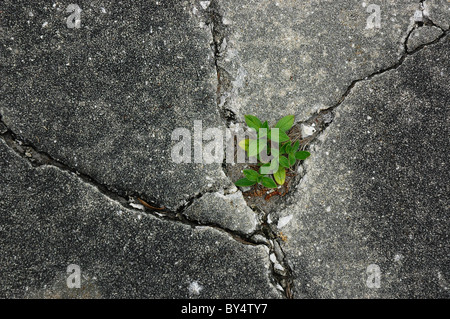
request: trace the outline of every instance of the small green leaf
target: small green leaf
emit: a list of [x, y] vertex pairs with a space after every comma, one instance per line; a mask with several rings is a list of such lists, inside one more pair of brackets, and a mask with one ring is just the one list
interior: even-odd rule
[[243, 139], [245, 140], [241, 140], [238, 144], [240, 148], [248, 152], [249, 144], [249, 139]]
[[[266, 149], [267, 145], [266, 141], [262, 140], [249, 140], [248, 153], [249, 157], [256, 156]], [[258, 159], [259, 160], [260, 160], [259, 156]]]
[[294, 153], [292, 152], [290, 152], [289, 155], [289, 160], [290, 166], [294, 165], [296, 161], [296, 158]]
[[279, 157], [279, 162], [281, 166], [282, 167], [287, 168], [291, 167], [290, 166], [289, 160], [286, 157], [282, 156]]
[[257, 181], [258, 177], [261, 175], [257, 172], [253, 170], [247, 169], [248, 170], [243, 170], [244, 176], [250, 181]]
[[277, 184], [274, 182], [272, 178], [268, 177], [262, 177], [262, 182], [263, 186], [265, 186], [267, 188], [277, 188]]
[[269, 129], [262, 127], [257, 130], [257, 134], [258, 138], [262, 138], [267, 136], [269, 131]]
[[250, 128], [254, 128], [257, 132], [262, 125], [261, 121], [255, 116], [251, 115], [245, 115], [245, 121]]
[[289, 115], [285, 117], [284, 117], [280, 120], [279, 120], [275, 126], [275, 127], [281, 129], [279, 130], [285, 132], [287, 131], [291, 128], [294, 122], [294, 115]]
[[278, 170], [274, 175], [275, 180], [279, 185], [283, 185], [285, 183], [286, 175], [286, 170], [285, 168], [280, 166]]
[[284, 143], [280, 149], [280, 154], [284, 154], [287, 153], [286, 148], [290, 143]]
[[285, 133], [281, 131], [279, 135], [279, 142], [285, 142], [290, 140], [289, 136]]
[[295, 158], [298, 160], [304, 160], [308, 158], [311, 154], [309, 152], [305, 151], [300, 151], [295, 153]]
[[286, 149], [286, 153], [288, 153], [288, 154], [292, 152], [292, 146], [290, 142], [288, 144], [287, 142]]
[[264, 128], [269, 129], [268, 121], [265, 121], [262, 125], [261, 127]]
[[236, 186], [245, 187], [251, 186], [256, 184], [256, 181], [251, 181], [246, 178], [242, 178], [244, 179], [241, 179], [235, 182], [235, 184]]
[[269, 135], [268, 137], [269, 139], [274, 141], [278, 143], [280, 143], [285, 142], [290, 140], [287, 134], [281, 130], [279, 128], [278, 133], [278, 138], [275, 133], [272, 129], [269, 131]]
[[297, 141], [293, 144], [291, 151], [292, 151], [296, 152], [298, 149], [300, 145], [300, 143], [301, 142]]

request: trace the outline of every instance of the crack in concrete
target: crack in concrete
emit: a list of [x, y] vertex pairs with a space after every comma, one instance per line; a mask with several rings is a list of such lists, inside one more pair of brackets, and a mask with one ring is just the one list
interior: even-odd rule
[[[118, 203], [125, 208], [140, 214], [149, 214], [157, 218], [182, 223], [193, 227], [210, 227], [227, 234], [235, 240], [246, 245], [265, 245], [269, 250], [269, 256], [275, 256], [275, 260], [270, 260], [272, 276], [278, 289], [282, 288], [287, 298], [294, 298], [293, 283], [293, 274], [289, 262], [286, 258], [276, 233], [267, 221], [267, 214], [263, 216], [261, 222], [253, 233], [246, 235], [224, 228], [217, 224], [212, 223], [204, 224], [186, 217], [183, 212], [197, 200], [206, 194], [218, 192], [214, 190], [199, 193], [189, 199], [185, 204], [178, 207], [176, 211], [165, 210], [155, 210], [145, 207], [143, 211], [129, 206], [133, 198], [141, 198], [152, 206], [159, 207], [156, 203], [149, 202], [140, 194], [128, 192], [132, 195], [126, 195], [111, 189], [88, 175], [77, 171], [55, 159], [45, 152], [39, 151], [30, 143], [20, 138], [4, 123], [0, 113], [0, 136], [15, 153], [24, 158], [34, 167], [45, 166], [52, 166], [62, 171], [76, 176], [84, 182], [92, 186], [109, 199]], [[426, 47], [438, 42], [447, 35], [450, 29], [446, 30], [432, 22], [429, 18], [425, 17], [423, 24], [415, 22], [413, 26], [408, 28], [406, 36], [403, 42], [403, 54], [397, 63], [389, 67], [375, 72], [363, 78], [352, 81], [338, 102], [331, 107], [321, 110], [307, 120], [295, 124], [299, 125], [313, 122], [320, 116], [331, 113], [343, 103], [357, 83], [370, 80], [376, 76], [400, 67], [408, 56], [416, 53]], [[222, 54], [227, 27], [222, 21], [219, 11], [219, 5], [217, 0], [212, 0], [208, 11], [209, 17], [206, 24], [210, 26], [213, 38], [212, 48], [214, 55], [217, 78], [217, 106], [227, 127], [232, 123], [236, 123], [237, 119], [236, 114], [231, 110], [226, 108], [226, 98], [231, 89], [230, 77], [224, 69], [219, 66], [218, 61]], [[443, 34], [433, 41], [422, 45], [411, 52], [407, 50], [407, 42], [413, 31], [424, 25], [435, 26], [442, 30]], [[310, 137], [308, 144], [317, 140], [332, 123], [332, 119]], [[300, 183], [306, 172], [299, 177], [295, 184]], [[420, 1], [422, 12], [425, 0]], [[285, 270], [276, 269], [277, 263]], [[303, 164], [299, 164], [304, 169]]]
[[[420, 7], [419, 9], [422, 13], [421, 20], [416, 20], [414, 25], [405, 42], [404, 41], [405, 46], [404, 47], [406, 52], [410, 54], [415, 53], [415, 52], [420, 50], [424, 47], [428, 45], [432, 44], [438, 41], [441, 37], [445, 36], [445, 32], [449, 31], [450, 29], [446, 30], [442, 27], [431, 20], [426, 13], [426, 2], [427, 1], [423, 0], [420, 3]], [[437, 28], [443, 32], [443, 34], [433, 41], [428, 43], [425, 43], [412, 50], [408, 50], [408, 41], [410, 36], [414, 31], [426, 26], [429, 27], [433, 27]]]
[[[330, 107], [322, 109], [305, 121], [302, 121], [295, 124], [300, 126], [304, 124], [313, 123], [318, 119], [326, 116], [330, 117], [329, 121], [322, 123], [321, 128], [308, 138], [307, 145], [317, 140], [333, 122], [334, 118], [334, 112], [344, 101], [358, 83], [364, 81], [368, 81], [375, 77], [400, 67], [404, 62], [408, 56], [416, 53], [426, 47], [436, 43], [446, 36], [449, 30], [445, 30], [431, 21], [427, 16], [424, 16], [424, 23], [422, 24], [416, 21], [409, 26], [403, 39], [401, 57], [396, 63], [386, 68], [376, 71], [365, 77], [352, 81], [338, 101]], [[213, 0], [211, 3], [209, 12], [210, 16], [208, 23], [210, 25], [213, 38], [213, 42], [212, 47], [214, 55], [218, 81], [217, 90], [217, 105], [228, 128], [231, 123], [237, 124], [237, 117], [234, 112], [226, 108], [226, 99], [232, 89], [228, 74], [224, 69], [220, 67], [218, 61], [224, 53], [223, 45], [226, 38], [227, 26], [223, 24], [218, 2]], [[275, 245], [273, 240], [278, 241], [276, 233], [267, 221], [267, 215], [265, 215], [258, 229], [254, 232], [253, 236], [263, 236], [269, 243], [270, 255], [274, 254], [276, 257], [276, 262], [280, 263], [286, 271], [283, 276], [275, 270], [275, 262], [272, 260], [272, 275], [275, 279], [277, 283], [283, 287], [286, 298], [294, 298], [293, 283], [293, 273], [289, 262], [286, 258], [281, 246], [277, 241]], [[411, 51], [408, 50], [407, 45], [409, 39], [414, 30], [423, 26], [435, 26], [442, 30], [443, 34], [433, 41], [426, 43]], [[293, 183], [297, 187], [306, 174], [306, 170], [304, 164], [300, 163], [302, 171]], [[421, 0], [420, 9], [424, 11], [424, 4], [425, 0]], [[276, 244], [279, 251], [275, 254]], [[306, 144], [303, 149], [308, 149]]]
[[[352, 81], [342, 96], [337, 103], [330, 107], [325, 109], [321, 109], [307, 120], [298, 123], [295, 125], [300, 125], [310, 123], [314, 123], [316, 119], [327, 114], [331, 114], [331, 120], [327, 123], [319, 130], [312, 135], [307, 144], [309, 144], [317, 140], [333, 122], [334, 118], [334, 112], [346, 99], [358, 82], [369, 81], [375, 77], [398, 68], [403, 64], [407, 57], [416, 53], [428, 46], [437, 43], [449, 33], [450, 29], [445, 30], [435, 24], [430, 19], [426, 18], [424, 25], [430, 25], [438, 27], [443, 31], [443, 34], [434, 40], [423, 45], [412, 51], [408, 51], [407, 47], [407, 43], [412, 33], [416, 28], [423, 27], [416, 22], [415, 22], [413, 26], [408, 28], [407, 34], [403, 43], [403, 54], [397, 63], [387, 68], [375, 72], [363, 78]], [[302, 175], [295, 182], [295, 186], [299, 185], [304, 176], [307, 174], [305, 166], [301, 163], [298, 165], [302, 167]], [[287, 260], [286, 264], [290, 264]]]
[[422, 16], [424, 20], [423, 22], [417, 22], [417, 26], [421, 27], [425, 25], [432, 26], [434, 26], [440, 29], [444, 32], [446, 31], [444, 28], [439, 25], [434, 23], [428, 16], [427, 14], [428, 12], [427, 4], [427, 0], [421, 0], [419, 5], [419, 9], [422, 13]]
[[[331, 120], [323, 125], [321, 129], [316, 131], [312, 136], [308, 138], [307, 144], [315, 142], [334, 121], [334, 112], [346, 99], [356, 85], [361, 82], [365, 81], [369, 81], [375, 77], [396, 69], [402, 65], [408, 56], [415, 54], [430, 45], [432, 45], [438, 42], [446, 36], [450, 32], [450, 28], [446, 30], [435, 24], [432, 20], [427, 17], [425, 17], [423, 25], [416, 21], [411, 25], [409, 26], [402, 44], [403, 52], [398, 62], [391, 66], [374, 72], [366, 77], [352, 81], [337, 103], [332, 106], [325, 109], [322, 109], [305, 121], [301, 121], [295, 125], [300, 125], [314, 123], [316, 119], [322, 117], [327, 114], [331, 114]], [[407, 44], [410, 37], [414, 30], [415, 30], [424, 26], [433, 26], [437, 27], [443, 31], [441, 35], [433, 41], [426, 43], [411, 51], [407, 50]], [[302, 169], [302, 175], [294, 181], [295, 186], [298, 185], [306, 174], [306, 170], [304, 165], [301, 162], [299, 165]], [[421, 10], [424, 10], [422, 4], [425, 0], [421, 1]]]
[[403, 47], [403, 53], [398, 62], [391, 66], [374, 72], [367, 76], [353, 81], [351, 83], [346, 90], [337, 103], [332, 106], [325, 109], [322, 109], [305, 121], [300, 122], [299, 125], [307, 123], [312, 123], [316, 118], [325, 114], [330, 113], [333, 115], [332, 120], [328, 123], [327, 123], [323, 129], [317, 131], [310, 140], [309, 143], [313, 142], [332, 124], [334, 117], [333, 111], [338, 108], [345, 100], [350, 93], [357, 84], [364, 81], [369, 81], [375, 77], [383, 74], [390, 71], [398, 69], [404, 62], [408, 56], [415, 54], [423, 49], [428, 46], [435, 44], [441, 40], [449, 33], [450, 29], [445, 30], [438, 26], [428, 19], [427, 25], [439, 27], [444, 33], [434, 40], [422, 45], [416, 49], [412, 51], [407, 51], [407, 43], [409, 38], [414, 30], [421, 27], [416, 23], [408, 29], [407, 34], [402, 45]]
[[[232, 123], [236, 124], [237, 120], [236, 114], [231, 110], [226, 107], [227, 101], [234, 91], [231, 76], [226, 70], [219, 66], [219, 62], [226, 50], [226, 35], [229, 29], [223, 22], [223, 18], [220, 13], [220, 6], [218, 0], [212, 0], [208, 9], [208, 15], [206, 24], [210, 27], [213, 41], [211, 48], [213, 52], [217, 76], [217, 95], [216, 100], [217, 106], [227, 128], [229, 128]], [[293, 298], [293, 280], [292, 271], [288, 263], [285, 258], [281, 248], [277, 241], [277, 235], [267, 223], [267, 215], [263, 214], [262, 218], [255, 231], [247, 237], [247, 240], [256, 244], [262, 244], [269, 248], [269, 257], [271, 268], [271, 274], [274, 281], [274, 286], [279, 290], [283, 291], [285, 296], [289, 299]], [[221, 169], [225, 172], [226, 161], [224, 157]], [[257, 216], [261, 216], [256, 211], [247, 205]], [[275, 260], [272, 260], [271, 256], [275, 256]], [[194, 202], [194, 198], [190, 204]]]
[[231, 110], [226, 107], [227, 99], [233, 90], [233, 86], [231, 82], [230, 75], [226, 70], [219, 65], [219, 61], [226, 52], [227, 46], [226, 34], [230, 32], [229, 27], [223, 23], [223, 18], [220, 14], [220, 7], [217, 0], [212, 0], [208, 9], [208, 15], [206, 24], [210, 27], [213, 41], [211, 45], [213, 53], [217, 76], [217, 93], [216, 102], [223, 119], [228, 126], [233, 122], [237, 122], [236, 114]]
[[199, 194], [190, 199], [187, 204], [179, 207], [175, 212], [168, 209], [157, 210], [144, 207], [144, 210], [137, 209], [129, 204], [133, 203], [135, 198], [140, 198], [153, 207], [160, 207], [155, 203], [149, 202], [140, 194], [128, 192], [132, 195], [126, 195], [116, 191], [111, 190], [107, 185], [102, 184], [90, 176], [75, 170], [63, 163], [53, 158], [48, 154], [38, 150], [29, 142], [19, 137], [4, 123], [0, 113], [0, 124], [7, 129], [1, 133], [0, 138], [6, 143], [9, 148], [21, 157], [25, 159], [34, 167], [48, 166], [56, 168], [63, 172], [70, 174], [78, 178], [88, 185], [92, 186], [109, 199], [119, 204], [125, 208], [140, 214], [149, 214], [157, 218], [179, 222], [189, 225], [194, 228], [199, 227], [210, 227], [228, 234], [234, 239], [241, 243], [248, 245], [260, 245], [251, 241], [237, 232], [222, 228], [218, 225], [200, 223], [192, 219], [188, 219], [183, 215], [183, 211], [193, 203], [197, 199], [209, 192]]
[[[273, 242], [262, 242], [257, 238], [265, 233], [261, 228], [250, 234], [244, 235], [239, 232], [224, 228], [217, 224], [211, 223], [201, 223], [187, 217], [183, 212], [196, 201], [206, 194], [215, 192], [206, 192], [200, 193], [193, 197], [175, 211], [166, 209], [162, 210], [153, 210], [147, 207], [143, 207], [143, 210], [137, 209], [130, 205], [132, 198], [143, 198], [138, 194], [134, 194], [130, 196], [121, 194], [111, 190], [107, 186], [100, 183], [91, 177], [87, 175], [74, 170], [63, 163], [53, 158], [44, 152], [37, 151], [35, 147], [20, 138], [3, 122], [0, 113], [0, 125], [6, 129], [0, 132], [0, 137], [14, 153], [28, 161], [32, 167], [40, 167], [44, 166], [53, 167], [61, 171], [75, 176], [101, 193], [108, 199], [119, 204], [126, 209], [132, 211], [138, 215], [150, 215], [161, 220], [166, 220], [187, 225], [194, 229], [200, 227], [208, 227], [226, 234], [236, 241], [244, 245], [257, 246], [265, 246], [268, 252], [268, 262], [271, 269], [272, 279], [272, 284], [277, 288], [277, 284], [287, 288], [289, 293], [293, 281], [286, 279], [291, 277], [278, 273], [273, 262], [271, 262], [270, 255], [275, 252]], [[279, 262], [291, 274], [290, 268], [282, 261]], [[288, 292], [287, 297], [290, 297]], [[152, 206], [156, 205], [151, 203]]]

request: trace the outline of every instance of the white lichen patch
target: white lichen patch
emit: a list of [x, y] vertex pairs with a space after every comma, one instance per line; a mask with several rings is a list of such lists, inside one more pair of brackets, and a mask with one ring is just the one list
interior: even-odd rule
[[134, 203], [130, 203], [130, 206], [136, 209], [141, 210], [145, 210], [145, 207], [143, 205]]
[[290, 222], [293, 217], [292, 213], [291, 215], [285, 216], [286, 217], [281, 217], [278, 221], [277, 228], [280, 229], [284, 227]]

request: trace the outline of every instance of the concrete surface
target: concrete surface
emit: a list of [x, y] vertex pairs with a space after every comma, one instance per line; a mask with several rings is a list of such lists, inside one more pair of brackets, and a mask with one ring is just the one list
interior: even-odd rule
[[132, 211], [106, 197], [94, 187], [80, 180], [77, 176], [50, 166], [33, 167], [8, 148], [4, 142], [0, 141], [1, 184], [0, 243], [2, 250], [0, 260], [2, 279], [1, 297], [27, 298], [71, 296], [70, 289], [65, 284], [66, 268], [71, 264], [80, 265], [82, 276], [82, 285], [89, 283], [88, 292], [80, 290], [80, 294], [72, 297], [130, 298], [273, 298], [281, 296], [270, 282], [269, 259], [265, 247], [261, 245], [243, 245], [224, 232], [206, 227], [198, 227], [157, 218], [148, 214]]
[[[449, 181], [449, 128], [450, 112], [448, 98], [450, 78], [450, 40], [448, 36], [438, 44], [431, 46], [407, 58], [399, 68], [358, 84], [337, 111], [333, 124], [319, 142], [312, 147], [314, 155], [306, 164], [307, 173], [293, 196], [298, 201], [282, 212], [279, 216], [295, 215], [282, 231], [289, 238], [283, 248], [296, 271], [296, 282], [308, 295], [323, 298], [367, 298], [372, 297], [395, 298], [448, 298], [449, 258]], [[369, 289], [365, 283], [367, 266], [377, 264], [381, 269], [381, 288]]]
[[[169, 0], [127, 2], [112, 0], [79, 1], [81, 28], [70, 28], [66, 3], [53, 1], [7, 0], [0, 5], [1, 84], [0, 117], [0, 297], [14, 298], [448, 298], [450, 276], [449, 257], [449, 102], [450, 2], [446, 0], [359, 1]], [[185, 127], [193, 140], [195, 122], [201, 120], [203, 128], [223, 130], [243, 123], [245, 114], [254, 114], [272, 123], [288, 114], [296, 115], [296, 128], [317, 123], [315, 134], [301, 141], [312, 156], [298, 167], [286, 196], [278, 196], [265, 205], [231, 183], [237, 179], [221, 160], [211, 164], [194, 162], [197, 144], [192, 142], [191, 164], [172, 161], [173, 131]], [[67, 266], [74, 264], [81, 268], [81, 289], [67, 287]], [[380, 9], [380, 25], [375, 17], [377, 5]]]
[[[192, 6], [174, 1], [160, 2], [137, 1], [127, 4], [118, 1], [100, 2], [85, 2], [80, 29], [67, 29], [65, 7], [61, 2], [53, 6], [46, 1], [6, 1], [3, 9], [7, 27], [3, 31], [2, 40], [4, 55], [2, 62], [8, 66], [2, 74], [2, 102], [0, 108], [3, 120], [9, 128], [34, 145], [39, 150], [123, 194], [138, 194], [150, 201], [175, 209], [196, 194], [212, 189], [217, 190], [223, 185], [227, 186], [219, 164], [201, 165], [180, 165], [171, 161], [171, 134], [175, 128], [186, 128], [193, 131], [193, 120], [203, 119], [203, 127], [221, 127], [223, 123], [215, 103], [217, 83], [213, 54], [209, 46], [211, 35], [210, 29], [198, 27], [202, 21], [187, 10]], [[214, 177], [211, 187], [208, 178]]]
[[419, 7], [416, 1], [386, 1], [382, 8], [381, 28], [367, 29], [367, 20], [370, 15], [366, 11], [369, 2], [357, 1], [276, 1], [226, 0], [220, 2], [219, 14], [223, 22], [229, 30], [222, 41], [226, 41], [226, 45], [218, 61], [220, 68], [231, 78], [232, 88], [223, 93], [224, 107], [231, 109], [241, 118], [246, 114], [253, 114], [266, 118], [280, 118], [286, 114], [295, 114], [298, 121], [305, 121], [315, 112], [337, 103], [352, 81], [387, 67], [397, 62], [404, 50], [403, 42], [408, 33], [415, 10]]
[[249, 235], [256, 231], [256, 227], [258, 222], [258, 216], [247, 205], [241, 192], [237, 192], [229, 195], [219, 194], [221, 193], [206, 194], [196, 201], [182, 213], [187, 216], [187, 218], [195, 220], [201, 223], [210, 224], [217, 224], [225, 228], [245, 235], [245, 234]]
[[414, 30], [409, 38], [407, 43], [407, 47], [409, 52], [413, 52], [421, 46], [427, 44], [430, 40], [439, 38], [443, 33], [443, 32], [440, 28], [432, 26], [424, 26], [424, 27]]

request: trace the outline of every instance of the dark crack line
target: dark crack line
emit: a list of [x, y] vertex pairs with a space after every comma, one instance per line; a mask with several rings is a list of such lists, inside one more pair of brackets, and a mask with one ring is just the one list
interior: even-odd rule
[[[277, 233], [271, 226], [268, 222], [268, 218], [266, 213], [263, 219], [261, 230], [262, 234], [265, 238], [273, 241], [269, 247], [269, 254], [274, 254], [278, 262], [284, 269], [284, 273], [277, 272], [274, 264], [271, 264], [272, 274], [276, 281], [284, 290], [286, 298], [290, 299], [294, 299], [294, 280], [293, 271], [290, 265], [282, 248], [282, 244]], [[279, 250], [277, 253], [277, 246]]]
[[[407, 43], [412, 33], [417, 28], [416, 24], [411, 30], [409, 30], [406, 38], [403, 44], [403, 53], [398, 62], [390, 67], [376, 71], [369, 75], [363, 78], [352, 81], [342, 96], [337, 103], [332, 106], [328, 108], [319, 110], [318, 112], [307, 120], [298, 124], [311, 123], [315, 121], [313, 120], [320, 116], [330, 112], [334, 115], [334, 111], [342, 104], [351, 93], [356, 85], [361, 82], [368, 81], [372, 80], [374, 77], [379, 76], [387, 72], [398, 69], [404, 62], [408, 57], [417, 53], [423, 49], [427, 47], [435, 44], [441, 41], [450, 31], [450, 29], [446, 30], [443, 30], [443, 34], [442, 34], [434, 40], [422, 45], [416, 49], [412, 51], [407, 51]], [[316, 132], [312, 137], [309, 143], [313, 142], [332, 124], [333, 120], [325, 125], [323, 129]]]
[[[334, 112], [346, 99], [351, 93], [357, 84], [364, 81], [369, 81], [375, 77], [399, 68], [403, 64], [407, 57], [417, 53], [426, 47], [439, 42], [447, 35], [450, 30], [445, 30], [431, 21], [428, 17], [424, 17], [424, 21], [423, 25], [416, 22], [410, 29], [408, 28], [406, 36], [402, 44], [403, 50], [401, 57], [395, 64], [386, 68], [378, 70], [363, 78], [352, 81], [338, 101], [332, 106], [326, 109], [322, 109], [305, 121], [300, 122], [295, 125], [309, 124], [314, 123], [316, 119], [323, 117], [327, 114], [331, 114], [330, 120], [322, 125], [321, 129], [317, 130], [312, 136], [308, 137], [307, 144], [315, 142], [334, 121]], [[217, 94], [218, 108], [224, 84], [221, 81], [221, 72], [225, 72], [218, 66], [218, 60], [222, 54], [219, 50], [223, 37], [216, 30], [216, 24], [220, 23], [221, 19], [218, 6], [214, 0], [214, 5], [211, 12], [212, 17], [212, 31], [214, 42], [214, 52], [216, 69], [218, 76], [218, 85]], [[417, 29], [423, 26], [436, 26], [444, 32], [433, 41], [426, 43], [411, 51], [407, 48], [408, 41], [412, 33]], [[293, 272], [285, 255], [281, 244], [279, 247], [284, 256], [281, 258], [277, 255], [277, 260], [286, 270], [286, 275], [280, 275], [274, 270], [272, 265], [272, 274], [278, 284], [284, 287], [286, 298], [294, 298], [295, 291], [293, 291]], [[280, 243], [274, 230], [267, 222], [267, 215], [259, 227], [260, 229], [255, 233], [262, 235], [269, 240], [276, 240]], [[293, 181], [294, 187], [298, 185], [307, 173], [303, 163], [299, 164], [303, 169], [303, 173], [297, 177], [295, 181]], [[228, 125], [232, 122], [236, 123], [236, 116], [233, 112], [233, 118], [223, 116]], [[275, 253], [273, 245], [269, 245], [270, 254]]]
[[[426, 0], [421, 0], [419, 5], [419, 9], [422, 13], [422, 17], [423, 21], [416, 21], [414, 26], [413, 29], [409, 35], [408, 34], [407, 40], [409, 39], [409, 37], [413, 31], [425, 26], [430, 26], [435, 27], [439, 29], [444, 33], [449, 30], [446, 30], [439, 25], [435, 24], [429, 17], [424, 14]], [[407, 53], [414, 53], [417, 51], [421, 50], [423, 47], [433, 43], [435, 41], [428, 43], [426, 43], [421, 45], [415, 49], [410, 51], [407, 47], [407, 41], [405, 41], [405, 49]]]
[[230, 91], [232, 85], [231, 85], [227, 71], [219, 66], [219, 61], [224, 53], [222, 50], [222, 46], [226, 40], [226, 34], [230, 33], [229, 27], [223, 23], [223, 18], [220, 13], [220, 6], [218, 0], [212, 0], [207, 13], [208, 15], [206, 24], [211, 28], [211, 31], [213, 42], [211, 46], [213, 52], [217, 78], [217, 90], [216, 103], [222, 117], [228, 128], [230, 124], [236, 122], [237, 118], [236, 114], [231, 110], [226, 107], [226, 101], [222, 107], [220, 107], [222, 98], [226, 98], [226, 93]]
[[[227, 26], [223, 24], [218, 0], [212, 0], [208, 10], [208, 15], [206, 24], [211, 28], [213, 43], [210, 45], [214, 56], [214, 60], [217, 76], [217, 90], [216, 103], [225, 125], [229, 128], [231, 123], [237, 123], [237, 117], [235, 113], [226, 107], [227, 101], [225, 101], [221, 107], [222, 100], [230, 90], [231, 86], [229, 76], [226, 71], [219, 66], [219, 61], [224, 53], [221, 49], [226, 38], [225, 34], [230, 32]], [[274, 245], [271, 241], [278, 240], [275, 232], [267, 225], [267, 216], [263, 216], [262, 222], [258, 225], [256, 230], [245, 239], [250, 242], [257, 243], [254, 238], [258, 235], [264, 237], [267, 242], [263, 244], [269, 248], [269, 256], [274, 253], [277, 258], [278, 263], [285, 269], [285, 274], [281, 274], [275, 270], [275, 265], [270, 260], [271, 272], [274, 282], [274, 286], [280, 285], [284, 290], [285, 297], [289, 299], [293, 298], [293, 280], [292, 271], [284, 257], [280, 258], [279, 254], [276, 254]], [[225, 173], [226, 161], [225, 157], [221, 167]], [[184, 209], [190, 206], [195, 199], [193, 199]], [[250, 207], [258, 217], [260, 214]]]
[[426, 4], [427, 0], [420, 0], [419, 9], [421, 12], [422, 10], [422, 18], [425, 20], [416, 22], [416, 26], [418, 27], [427, 26], [433, 26], [438, 28], [442, 30], [443, 32], [448, 31], [439, 25], [435, 24], [429, 17], [424, 15], [423, 13], [424, 13], [426, 8]]
[[[309, 137], [307, 144], [315, 142], [334, 121], [334, 112], [346, 99], [351, 93], [356, 85], [360, 82], [369, 81], [375, 77], [390, 71], [398, 69], [403, 64], [407, 57], [415, 54], [426, 47], [436, 44], [444, 38], [450, 31], [450, 29], [446, 30], [442, 29], [441, 27], [436, 25], [428, 18], [425, 25], [432, 25], [440, 28], [444, 33], [433, 41], [432, 41], [422, 45], [412, 51], [408, 51], [407, 46], [408, 41], [413, 31], [421, 27], [418, 23], [415, 23], [413, 27], [408, 32], [403, 44], [403, 53], [398, 62], [391, 66], [377, 71], [363, 78], [352, 81], [342, 96], [337, 103], [330, 107], [319, 111], [307, 120], [296, 124], [296, 125], [309, 124], [314, 123], [316, 119], [330, 113], [332, 115], [330, 121], [322, 126], [322, 128]], [[301, 181], [307, 173], [303, 164], [298, 164], [303, 167], [303, 172], [299, 178], [294, 182], [295, 187], [300, 184]], [[287, 265], [289, 272], [289, 279], [293, 281], [293, 273], [291, 267], [290, 269], [287, 259], [283, 265]], [[269, 225], [270, 232], [274, 233]], [[281, 251], [283, 252], [281, 244], [280, 246]]]
[[0, 125], [4, 126], [7, 131], [0, 134], [0, 138], [5, 142], [10, 149], [14, 151], [17, 155], [26, 160], [35, 168], [45, 166], [54, 167], [73, 176], [75, 176], [101, 193], [106, 197], [119, 204], [126, 209], [141, 214], [148, 214], [158, 219], [179, 222], [193, 228], [200, 227], [209, 227], [227, 234], [235, 240], [243, 244], [255, 246], [256, 245], [262, 245], [250, 239], [251, 235], [245, 236], [237, 232], [223, 228], [216, 224], [202, 223], [185, 217], [183, 213], [195, 200], [201, 197], [206, 193], [199, 194], [189, 200], [188, 203], [174, 211], [168, 209], [158, 210], [153, 210], [144, 206], [144, 210], [133, 208], [130, 204], [134, 198], [141, 198], [150, 205], [156, 207], [160, 206], [147, 200], [140, 194], [130, 192], [131, 195], [126, 195], [112, 190], [107, 186], [100, 183], [90, 176], [75, 170], [55, 159], [45, 152], [39, 151], [30, 143], [23, 139], [18, 137], [3, 121], [0, 114]]
[[[352, 81], [336, 104], [325, 109], [322, 109], [305, 121], [297, 123], [296, 125], [300, 126], [304, 124], [309, 124], [314, 123], [316, 119], [320, 118], [327, 114], [331, 114], [331, 120], [325, 124], [311, 136], [307, 138], [307, 144], [310, 144], [316, 141], [334, 121], [334, 112], [346, 99], [351, 93], [356, 85], [361, 82], [372, 80], [374, 77], [379, 76], [387, 72], [398, 69], [408, 57], [413, 55], [425, 48], [440, 42], [443, 38], [447, 36], [450, 31], [450, 29], [445, 30], [433, 23], [430, 19], [426, 18], [426, 25], [431, 25], [439, 28], [444, 32], [434, 40], [420, 46], [414, 50], [410, 51], [407, 48], [408, 41], [412, 33], [418, 28], [422, 27], [416, 22], [411, 30], [407, 31], [407, 35], [402, 45], [403, 47], [403, 53], [398, 62], [391, 66], [374, 72], [366, 77]], [[306, 174], [305, 168], [303, 164], [299, 164], [303, 167], [303, 172], [294, 183], [294, 187], [298, 185]], [[304, 148], [308, 150], [308, 147]]]

